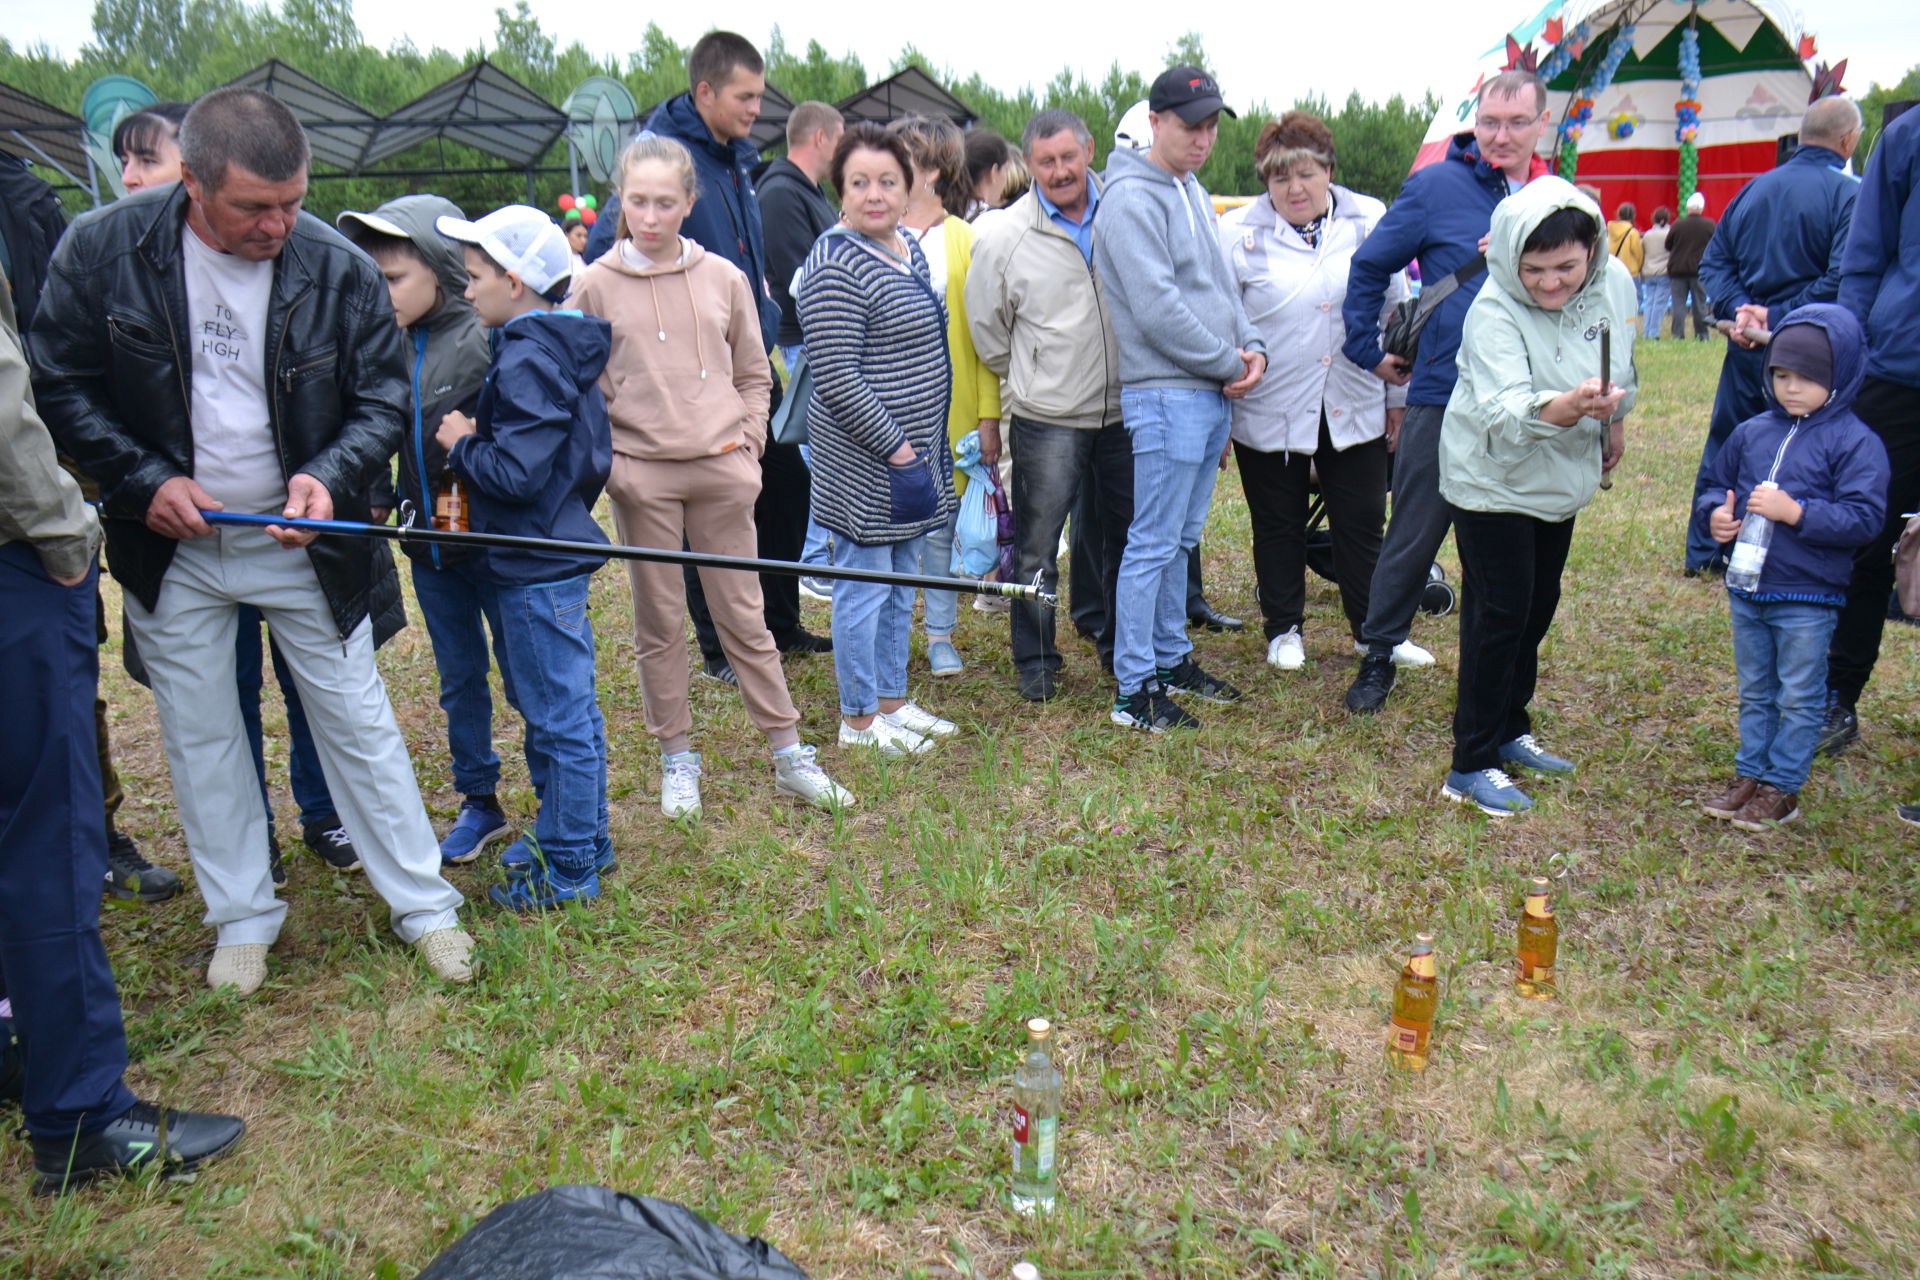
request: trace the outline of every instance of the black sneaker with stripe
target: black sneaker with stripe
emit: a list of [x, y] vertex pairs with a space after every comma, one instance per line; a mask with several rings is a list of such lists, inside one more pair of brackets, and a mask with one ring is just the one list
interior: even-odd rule
[[1189, 653], [1174, 668], [1158, 670], [1159, 683], [1171, 692], [1187, 694], [1217, 703], [1233, 703], [1244, 697], [1242, 691], [1229, 683], [1205, 671]]
[[343, 826], [336, 817], [331, 825], [321, 823], [304, 826], [302, 832], [302, 841], [335, 871], [344, 873], [360, 870], [361, 863], [356, 850]]
[[1159, 681], [1148, 680], [1136, 693], [1117, 695], [1111, 714], [1112, 723], [1159, 734], [1171, 729], [1198, 728], [1198, 719], [1174, 702]]

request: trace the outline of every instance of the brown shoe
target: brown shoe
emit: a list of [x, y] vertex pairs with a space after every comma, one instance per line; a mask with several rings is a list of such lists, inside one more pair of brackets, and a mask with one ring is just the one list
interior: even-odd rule
[[1755, 778], [1737, 775], [1723, 791], [1702, 803], [1702, 809], [1708, 816], [1722, 820], [1730, 820], [1750, 801], [1760, 784]]
[[1783, 792], [1769, 784], [1760, 783], [1751, 798], [1730, 820], [1735, 827], [1754, 832], [1766, 832], [1772, 828], [1797, 819], [1800, 813], [1796, 795]]

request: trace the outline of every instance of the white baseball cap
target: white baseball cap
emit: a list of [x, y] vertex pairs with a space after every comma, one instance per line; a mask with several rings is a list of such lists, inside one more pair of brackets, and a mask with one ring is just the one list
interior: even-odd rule
[[1116, 127], [1115, 149], [1146, 149], [1152, 145], [1152, 136], [1149, 101], [1144, 99], [1131, 106], [1124, 114]]
[[456, 241], [477, 246], [487, 253], [503, 271], [513, 274], [536, 293], [544, 294], [572, 275], [572, 251], [565, 234], [542, 210], [519, 204], [502, 207], [476, 221], [443, 215], [434, 222], [440, 233]]

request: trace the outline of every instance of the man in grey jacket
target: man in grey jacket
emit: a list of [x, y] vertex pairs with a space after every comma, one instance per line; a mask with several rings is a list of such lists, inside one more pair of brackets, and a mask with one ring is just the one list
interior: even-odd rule
[[1199, 543], [1231, 424], [1228, 402], [1257, 386], [1266, 366], [1265, 346], [1247, 318], [1218, 246], [1211, 200], [1193, 175], [1212, 152], [1224, 103], [1213, 77], [1197, 67], [1174, 67], [1154, 81], [1148, 100], [1154, 142], [1146, 151], [1116, 151], [1110, 160], [1094, 252], [1118, 347], [1122, 418], [1133, 448], [1135, 503], [1116, 591], [1114, 723], [1156, 732], [1198, 725], [1198, 720], [1168, 696], [1176, 691], [1222, 703], [1239, 699], [1241, 691], [1208, 673], [1193, 659], [1186, 628], [1186, 554]]
[[[1115, 589], [1132, 502], [1133, 458], [1120, 418], [1118, 357], [1101, 290], [1092, 269], [1093, 223], [1102, 192], [1089, 170], [1094, 144], [1084, 120], [1068, 110], [1047, 110], [1035, 115], [1024, 132], [1023, 153], [1035, 186], [1006, 210], [979, 226], [966, 286], [967, 314], [976, 352], [1003, 381], [1014, 463], [1012, 485], [1019, 581], [1041, 576], [1049, 591], [1057, 579], [1057, 544], [1065, 521], [1084, 487], [1096, 488], [1104, 519], [1099, 589], [1106, 619], [1097, 640], [1103, 659], [1111, 664]], [[1054, 610], [1022, 601], [1011, 608], [1012, 651], [1022, 698], [1040, 702], [1053, 696], [1062, 659], [1056, 644]]]

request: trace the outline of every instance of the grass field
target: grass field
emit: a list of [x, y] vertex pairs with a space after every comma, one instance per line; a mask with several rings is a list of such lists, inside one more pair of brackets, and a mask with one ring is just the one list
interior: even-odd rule
[[[704, 823], [674, 826], [659, 816], [657, 754], [641, 723], [623, 574], [603, 572], [595, 596], [621, 866], [598, 905], [544, 920], [502, 917], [483, 902], [494, 869], [460, 871], [485, 969], [471, 988], [441, 987], [391, 934], [362, 876], [339, 878], [294, 845], [287, 922], [266, 988], [247, 1001], [206, 991], [198, 898], [106, 914], [140, 1093], [246, 1116], [246, 1145], [190, 1184], [121, 1184], [50, 1202], [28, 1197], [26, 1144], [0, 1146], [0, 1276], [406, 1277], [498, 1203], [554, 1183], [580, 1181], [687, 1202], [735, 1232], [765, 1235], [816, 1277], [997, 1277], [1024, 1256], [1049, 1276], [1913, 1276], [1920, 1267], [1920, 872], [1893, 803], [1918, 795], [1915, 631], [1890, 628], [1854, 750], [1816, 770], [1797, 826], [1760, 838], [1699, 818], [1694, 800], [1730, 773], [1736, 728], [1728, 626], [1720, 588], [1680, 577], [1680, 528], [1719, 361], [1705, 346], [1642, 346], [1643, 398], [1619, 481], [1582, 515], [1536, 703], [1540, 737], [1581, 763], [1528, 817], [1498, 823], [1436, 799], [1447, 761], [1457, 617], [1416, 625], [1440, 666], [1407, 676], [1379, 718], [1350, 720], [1339, 705], [1353, 666], [1331, 586], [1311, 583], [1307, 670], [1284, 677], [1265, 667], [1259, 633], [1198, 639], [1203, 661], [1251, 692], [1192, 734], [1148, 739], [1108, 725], [1109, 689], [1086, 647], [1070, 642], [1063, 699], [1036, 710], [1014, 695], [1003, 617], [962, 610], [966, 676], [936, 685], [915, 650], [915, 696], [963, 724], [962, 736], [922, 762], [857, 761], [831, 745], [836, 704], [829, 660], [788, 664], [807, 737], [863, 803], [842, 821], [775, 800], [765, 749], [730, 690], [699, 681], [694, 711], [706, 771]], [[1010, 1213], [1003, 1108], [1025, 1016], [1054, 1017], [1067, 1088], [1061, 1210], [1037, 1222]], [[105, 655], [128, 806], [122, 822], [158, 860], [187, 871], [151, 704]], [[1437, 933], [1443, 991], [1431, 1070], [1410, 1080], [1382, 1068], [1387, 993], [1414, 931]], [[417, 622], [381, 653], [436, 823], [454, 808], [427, 639]], [[1512, 929], [1528, 874], [1558, 875], [1562, 1001], [1520, 1001], [1510, 989]], [[1230, 613], [1254, 612], [1244, 505], [1229, 475], [1207, 541], [1210, 597]], [[516, 758], [506, 800], [524, 818], [533, 802]], [[275, 744], [282, 832], [294, 825]]]

